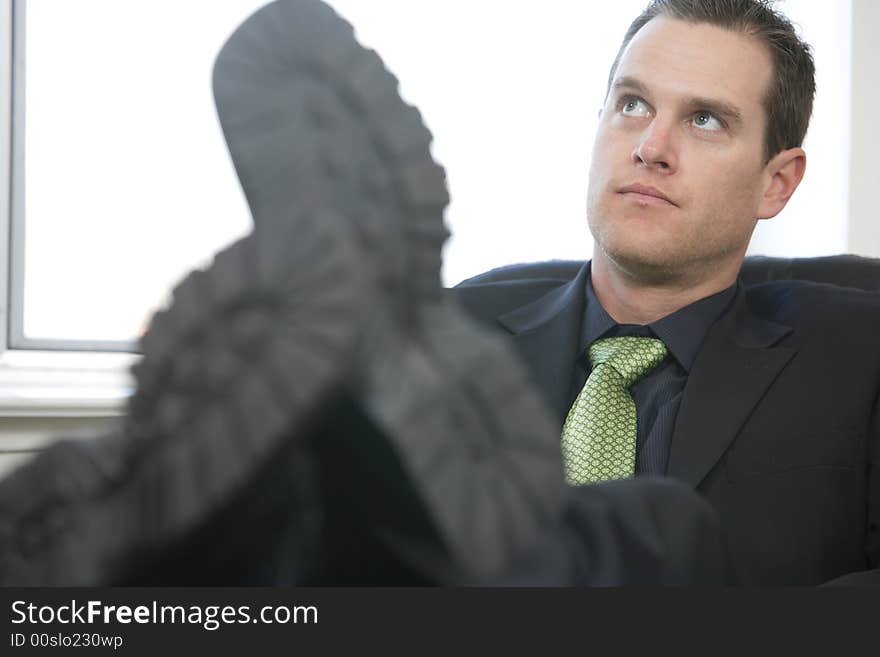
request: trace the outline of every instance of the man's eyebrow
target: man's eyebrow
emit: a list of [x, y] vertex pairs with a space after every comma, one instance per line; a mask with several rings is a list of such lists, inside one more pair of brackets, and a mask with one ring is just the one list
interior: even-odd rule
[[643, 94], [647, 94], [647, 87], [637, 79], [629, 76], [622, 76], [614, 81], [612, 87], [615, 91], [621, 88], [628, 88]]
[[[699, 97], [695, 97], [686, 100], [686, 106], [692, 111], [704, 110], [716, 115], [723, 119], [728, 123], [738, 125], [742, 123], [742, 113], [738, 107], [726, 101]], [[615, 80], [612, 86], [613, 90], [628, 89], [643, 95], [648, 95], [648, 89], [646, 85], [636, 78], [628, 76], [623, 76]]]
[[724, 101], [702, 98], [692, 98], [687, 101], [686, 105], [695, 112], [703, 110], [711, 113], [725, 120], [727, 124], [740, 125], [742, 122], [742, 113], [736, 106]]

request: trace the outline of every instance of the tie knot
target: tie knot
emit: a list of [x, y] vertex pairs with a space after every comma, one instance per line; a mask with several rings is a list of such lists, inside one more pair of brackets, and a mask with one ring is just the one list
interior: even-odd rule
[[603, 363], [609, 365], [622, 377], [624, 386], [628, 388], [652, 370], [663, 361], [667, 354], [666, 346], [661, 340], [653, 338], [635, 337], [616, 337], [597, 340], [590, 345], [588, 352], [589, 358], [593, 368]]

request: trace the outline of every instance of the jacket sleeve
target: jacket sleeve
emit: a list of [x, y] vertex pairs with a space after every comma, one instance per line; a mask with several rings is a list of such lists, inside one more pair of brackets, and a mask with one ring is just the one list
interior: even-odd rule
[[824, 586], [871, 587], [880, 588], [880, 394], [878, 394], [870, 421], [868, 434], [867, 485], [868, 496], [866, 501], [867, 509], [866, 543], [865, 547], [868, 570], [845, 575], [826, 582]]
[[571, 488], [561, 523], [554, 531], [547, 534], [539, 547], [503, 584], [523, 586], [708, 586], [714, 587], [735, 584], [718, 516], [714, 509], [688, 486], [672, 479], [656, 477], [640, 477], [632, 480], [614, 481]]

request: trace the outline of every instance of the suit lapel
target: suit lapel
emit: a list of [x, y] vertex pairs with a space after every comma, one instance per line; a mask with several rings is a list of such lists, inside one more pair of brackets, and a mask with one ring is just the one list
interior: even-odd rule
[[758, 318], [749, 310], [744, 289], [741, 283], [731, 308], [710, 330], [689, 375], [674, 429], [667, 473], [696, 487], [720, 459], [769, 387], [796, 352], [795, 348], [774, 345], [791, 332], [791, 328]]
[[499, 316], [498, 321], [512, 333], [516, 348], [532, 372], [535, 384], [543, 391], [545, 398], [558, 418], [561, 427], [569, 410], [571, 378], [575, 361], [578, 355], [580, 327], [583, 314], [589, 263], [583, 266], [574, 279], [525, 306]]
[[[745, 289], [740, 283], [731, 307], [709, 331], [689, 374], [674, 428], [667, 473], [696, 487], [721, 458], [767, 390], [797, 351], [795, 347], [776, 345], [792, 331], [790, 327], [762, 319], [753, 314], [747, 305]], [[561, 426], [569, 410], [571, 379], [575, 360], [578, 356], [581, 322], [583, 316], [589, 261], [572, 280], [530, 303], [498, 317], [498, 321], [512, 333], [516, 348], [532, 373], [535, 384], [543, 391]]]

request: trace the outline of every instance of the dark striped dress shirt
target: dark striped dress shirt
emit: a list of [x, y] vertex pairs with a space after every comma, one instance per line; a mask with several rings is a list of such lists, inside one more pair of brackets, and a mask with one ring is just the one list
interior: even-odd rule
[[571, 389], [572, 404], [583, 387], [591, 370], [587, 352], [589, 345], [596, 340], [604, 337], [635, 336], [660, 338], [665, 344], [669, 354], [659, 366], [630, 389], [637, 408], [637, 441], [636, 474], [665, 474], [667, 466], [675, 420], [690, 370], [711, 325], [720, 318], [734, 297], [736, 285], [691, 304], [649, 325], [619, 325], [602, 308], [589, 279], [586, 288], [586, 301], [580, 335], [580, 355], [575, 365]]

